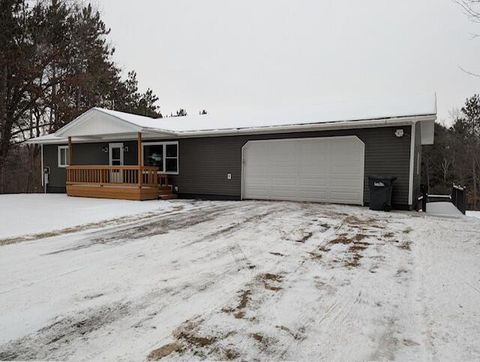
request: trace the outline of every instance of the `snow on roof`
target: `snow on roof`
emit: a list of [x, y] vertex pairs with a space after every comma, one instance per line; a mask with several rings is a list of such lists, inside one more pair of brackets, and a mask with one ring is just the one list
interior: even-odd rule
[[55, 140], [59, 138], [57, 137], [56, 137], [54, 133], [53, 134], [49, 134], [41, 136], [34, 138], [37, 140], [44, 140], [46, 141], [51, 140]]
[[187, 132], [268, 127], [338, 122], [396, 118], [413, 116], [436, 115], [436, 103], [435, 96], [417, 96], [406, 99], [392, 99], [385, 101], [374, 99], [352, 102], [337, 102], [320, 104], [307, 109], [282, 109], [267, 111], [243, 112], [227, 115], [218, 114], [192, 115], [181, 117], [173, 117], [158, 119], [151, 123], [141, 123], [150, 127], [163, 129], [178, 133]]
[[157, 119], [145, 116], [138, 115], [134, 114], [111, 110], [97, 107], [93, 108], [107, 114], [108, 114], [125, 121], [144, 128], [158, 128], [158, 122], [162, 119]]
[[37, 137], [26, 141], [26, 143], [54, 143], [59, 141], [63, 141], [63, 140], [56, 136], [55, 133], [51, 133], [53, 134], [49, 134]]
[[[377, 98], [352, 102], [338, 102], [318, 104], [314, 107], [302, 108], [279, 109], [267, 111], [224, 113], [210, 113], [206, 115], [191, 115], [179, 117], [153, 118], [100, 108], [93, 108], [81, 115], [54, 134], [33, 139], [30, 143], [52, 143], [68, 136], [94, 136], [104, 134], [118, 134], [128, 132], [144, 132], [159, 133], [174, 137], [178, 136], [226, 133], [233, 131], [261, 132], [267, 130], [283, 130], [287, 128], [291, 131], [311, 126], [313, 127], [344, 122], [346, 126], [356, 127], [350, 123], [358, 121], [370, 121], [375, 124], [409, 117], [428, 116], [432, 127], [436, 114], [436, 97], [431, 95], [427, 96], [418, 96], [400, 97], [383, 100]], [[102, 120], [102, 114], [108, 115]]]

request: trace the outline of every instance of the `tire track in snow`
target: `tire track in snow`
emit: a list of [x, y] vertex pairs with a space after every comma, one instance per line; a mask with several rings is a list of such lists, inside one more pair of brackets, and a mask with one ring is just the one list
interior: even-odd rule
[[110, 244], [119, 245], [123, 243], [167, 233], [180, 229], [185, 229], [213, 220], [226, 210], [232, 209], [236, 206], [225, 206], [207, 205], [207, 206], [191, 209], [187, 211], [180, 210], [149, 216], [146, 220], [142, 219], [131, 223], [121, 224], [107, 230], [104, 229], [91, 233], [86, 237], [77, 242], [77, 245], [67, 248], [61, 249], [44, 254], [45, 255], [53, 255], [66, 252], [77, 251], [97, 245], [106, 245]]
[[[269, 304], [274, 303], [271, 299], [276, 300], [281, 299], [283, 292], [283, 287], [279, 288], [275, 287], [274, 292], [266, 291], [270, 296], [263, 294], [265, 293], [265, 288], [262, 277], [265, 271], [275, 270], [282, 265], [282, 261], [277, 258], [271, 258], [268, 265], [263, 265], [260, 271], [255, 269], [250, 270], [250, 279], [238, 289], [238, 291], [247, 290], [252, 290], [253, 297], [259, 297], [265, 303]], [[197, 318], [203, 320], [202, 325], [208, 324], [209, 320], [219, 313], [224, 313], [224, 312], [212, 310], [206, 314], [194, 316]], [[311, 225], [311, 220], [304, 221], [304, 214], [294, 215], [295, 218], [302, 219], [302, 229]], [[288, 279], [288, 275], [284, 275], [281, 282], [282, 286], [288, 287]], [[305, 254], [303, 248], [298, 250], [298, 254], [291, 256], [295, 259]], [[322, 234], [326, 231], [323, 227], [317, 227], [316, 232]], [[241, 255], [241, 259], [244, 259], [244, 253], [240, 247]], [[231, 302], [226, 305], [233, 303], [238, 297], [234, 296]], [[300, 246], [295, 245], [293, 240], [288, 240], [299, 249]], [[274, 210], [269, 210], [273, 219]], [[291, 334], [297, 338], [298, 338], [298, 333]], [[227, 225], [226, 229], [231, 230]], [[263, 221], [268, 222], [268, 219]], [[287, 278], [284, 281], [283, 278]], [[267, 298], [266, 300], [261, 298]]]
[[131, 313], [131, 307], [127, 304], [118, 303], [85, 310], [76, 314], [59, 318], [47, 326], [42, 328], [35, 333], [10, 342], [0, 346], [0, 360], [34, 360], [57, 359], [65, 359], [69, 356], [68, 347], [76, 340], [81, 339], [98, 330]]
[[[110, 324], [116, 320], [127, 316], [137, 320], [133, 327], [140, 328], [148, 321], [152, 321], [159, 312], [158, 299], [165, 299], [169, 295], [186, 303], [193, 298], [198, 299], [200, 294], [207, 292], [211, 294], [211, 289], [221, 289], [226, 280], [231, 280], [230, 276], [239, 271], [237, 264], [225, 263], [230, 267], [217, 273], [212, 273], [209, 279], [205, 280], [205, 274], [197, 275], [187, 283], [181, 284], [174, 288], [165, 288], [158, 291], [153, 291], [145, 294], [140, 300], [127, 302], [128, 310], [121, 308], [127, 312], [118, 314], [116, 318], [105, 320], [98, 318], [98, 313], [94, 310], [86, 310], [80, 313], [80, 320], [74, 316], [65, 316], [61, 320], [41, 329], [34, 334], [24, 337], [0, 347], [0, 356], [6, 356], [10, 359], [39, 359], [64, 358], [70, 356], [69, 346], [85, 338], [95, 331], [108, 329]], [[71, 326], [81, 327], [91, 320], [98, 320], [95, 328], [81, 329], [77, 330]], [[201, 208], [196, 212], [203, 212], [207, 209], [211, 212], [221, 210], [222, 214], [229, 208], [218, 207]], [[247, 204], [244, 211], [248, 211], [252, 208], [258, 209], [258, 207], [251, 207]], [[152, 309], [152, 306], [156, 311], [145, 314], [143, 311]], [[112, 310], [107, 306], [102, 306], [102, 309]], [[67, 330], [59, 333], [58, 329]], [[208, 222], [203, 218], [201, 222]], [[189, 228], [195, 225], [189, 224]], [[217, 214], [212, 215], [217, 218]], [[245, 223], [244, 227], [249, 227]]]
[[166, 215], [180, 211], [185, 207], [182, 205], [178, 205], [173, 208], [173, 210], [167, 211], [163, 210], [159, 211], [152, 211], [131, 216], [126, 216], [118, 218], [105, 220], [97, 222], [78, 225], [67, 228], [32, 234], [17, 236], [12, 238], [0, 239], [0, 246], [13, 244], [30, 241], [35, 241], [48, 238], [78, 233], [94, 229], [102, 229], [110, 227], [115, 227], [131, 223], [136, 223], [140, 220], [144, 220], [156, 217], [160, 211], [165, 215]]
[[[168, 239], [164, 233], [148, 235], [153, 229], [145, 230], [145, 235], [134, 245], [142, 254], [155, 253], [150, 257], [128, 265], [132, 272], [137, 268], [147, 267], [156, 274], [136, 273], [144, 285], [133, 292], [123, 290], [113, 296], [101, 296], [95, 299], [102, 309], [112, 305], [103, 299], [120, 301], [128, 306], [126, 315], [120, 314], [118, 318], [80, 336], [74, 333], [70, 344], [58, 343], [57, 350], [46, 353], [48, 359], [111, 359], [138, 360], [160, 345], [171, 340], [170, 332], [196, 316], [203, 320], [199, 328], [200, 337], [217, 337], [215, 331], [220, 330], [216, 342], [203, 350], [210, 359], [221, 357], [218, 351], [231, 342], [240, 341], [240, 358], [249, 359], [258, 357], [271, 360], [312, 346], [307, 343], [312, 336], [323, 345], [316, 357], [352, 357], [351, 349], [358, 346], [358, 340], [350, 341], [352, 330], [367, 319], [358, 318], [363, 312], [372, 310], [365, 307], [365, 293], [360, 294], [363, 279], [369, 272], [365, 265], [361, 271], [342, 269], [331, 271], [323, 263], [310, 260], [309, 252], [343, 230], [336, 227], [341, 220], [338, 213], [326, 217], [333, 227], [324, 232], [320, 225], [323, 220], [315, 220], [327, 214], [326, 210], [342, 210], [341, 207], [314, 204], [305, 206], [294, 203], [242, 203], [223, 203], [213, 219], [180, 227], [184, 220], [176, 224], [171, 220], [173, 228]], [[293, 305], [301, 308], [298, 323], [282, 324], [284, 328], [278, 327], [274, 312], [280, 304], [313, 281], [312, 275], [326, 272], [337, 277], [328, 281], [335, 287], [327, 293], [325, 289], [317, 291], [314, 299]], [[246, 319], [237, 319], [220, 310], [225, 307], [237, 306], [239, 301], [238, 292], [251, 286], [254, 300], [247, 308]], [[121, 238], [124, 229], [130, 227], [125, 224], [122, 230], [107, 229], [107, 238], [120, 231], [120, 238], [109, 241], [106, 245], [120, 245], [129, 241]], [[281, 282], [269, 282], [277, 291], [266, 288], [262, 277], [267, 273], [282, 275]], [[346, 352], [342, 355], [323, 351], [330, 345], [340, 347]], [[96, 238], [102, 231], [77, 235], [84, 241]], [[73, 321], [80, 304], [60, 318]], [[303, 231], [313, 233], [305, 243], [296, 242]], [[129, 350], [117, 351], [118, 340], [128, 341]], [[220, 333], [225, 325], [236, 332], [236, 336]], [[135, 222], [133, 227], [156, 222], [155, 217], [146, 223]], [[102, 291], [97, 288], [88, 291], [88, 295], [97, 295]], [[288, 316], [278, 315], [278, 321], [289, 320]], [[273, 250], [281, 252], [281, 257], [269, 253]], [[203, 355], [187, 355], [195, 360]], [[351, 285], [338, 285], [347, 279]], [[294, 314], [279, 308], [279, 313]], [[160, 246], [152, 248], [166, 241], [159, 254]], [[190, 211], [186, 210], [179, 213], [188, 216]], [[356, 215], [371, 214], [358, 208], [362, 212]], [[330, 337], [320, 331], [331, 331]], [[111, 249], [116, 255], [122, 251]], [[177, 259], [180, 263], [173, 265], [172, 261]], [[253, 269], [249, 268], [250, 263], [257, 266]], [[155, 277], [155, 283], [146, 282]], [[121, 267], [122, 259], [115, 266]], [[67, 253], [57, 257], [69, 257]], [[165, 281], [159, 279], [165, 273]], [[386, 247], [397, 248], [387, 243]], [[79, 313], [88, 314], [88, 309]], [[200, 209], [192, 214], [202, 213]]]

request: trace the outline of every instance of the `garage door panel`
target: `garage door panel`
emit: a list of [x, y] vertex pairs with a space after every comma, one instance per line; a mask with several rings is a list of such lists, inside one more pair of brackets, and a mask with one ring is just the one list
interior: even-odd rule
[[303, 180], [299, 181], [299, 186], [304, 186], [309, 188], [310, 189], [328, 190], [327, 186], [326, 185], [326, 179], [317, 178], [313, 178], [311, 179]]
[[276, 177], [271, 180], [271, 184], [277, 189], [281, 187], [288, 187], [286, 186], [296, 187], [297, 185], [297, 180], [296, 178]]
[[243, 150], [243, 198], [283, 200], [311, 201], [356, 204], [363, 204], [364, 144], [356, 137], [333, 137], [331, 138], [297, 139], [265, 141], [252, 141], [247, 143]]

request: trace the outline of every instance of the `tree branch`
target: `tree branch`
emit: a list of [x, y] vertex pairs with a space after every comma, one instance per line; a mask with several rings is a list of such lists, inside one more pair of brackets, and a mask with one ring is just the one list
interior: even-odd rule
[[463, 72], [467, 74], [475, 77], [479, 77], [480, 79], [480, 74], [474, 73], [466, 70], [460, 66], [459, 65], [459, 69], [463, 71]]

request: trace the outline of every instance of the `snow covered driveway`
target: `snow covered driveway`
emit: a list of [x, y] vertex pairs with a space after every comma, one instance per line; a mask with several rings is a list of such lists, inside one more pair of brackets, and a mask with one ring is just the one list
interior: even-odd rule
[[443, 219], [405, 212], [379, 213], [358, 207], [282, 202], [202, 202], [176, 200], [154, 204], [147, 212], [101, 223], [65, 229], [63, 224], [50, 225], [51, 232], [19, 237], [18, 232], [0, 239], [0, 359], [110, 360], [175, 359], [374, 360], [479, 360], [480, 351], [480, 220], [473, 218]]

